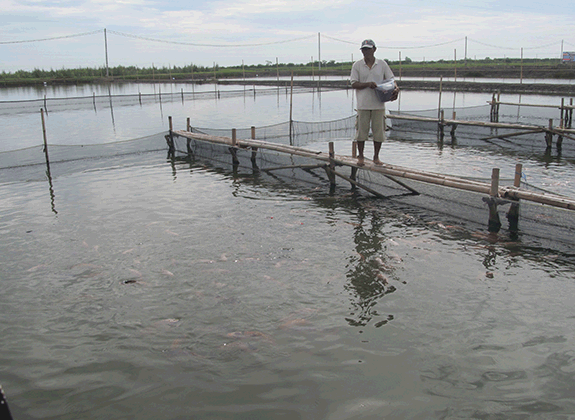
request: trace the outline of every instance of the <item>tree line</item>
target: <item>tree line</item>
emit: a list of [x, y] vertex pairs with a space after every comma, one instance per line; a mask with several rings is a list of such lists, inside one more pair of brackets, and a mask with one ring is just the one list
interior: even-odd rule
[[[320, 62], [316, 60], [304, 64], [284, 63], [275, 63], [268, 61], [264, 64], [227, 66], [223, 67], [216, 64], [210, 67], [191, 64], [180, 66], [145, 67], [120, 65], [107, 68], [105, 66], [67, 69], [66, 68], [45, 70], [36, 68], [32, 70], [18, 70], [14, 72], [2, 71], [0, 79], [4, 84], [53, 82], [86, 82], [109, 78], [130, 80], [179, 79], [207, 79], [233, 77], [252, 77], [256, 75], [274, 75], [278, 73], [285, 75], [292, 72], [296, 75], [306, 75], [319, 72], [333, 74], [346, 74], [351, 70], [352, 62], [337, 62], [333, 60]], [[400, 66], [407, 71], [411, 69], [438, 69], [456, 66], [476, 67], [495, 66], [532, 66], [555, 67], [562, 65], [559, 59], [539, 59], [487, 58], [479, 60], [461, 59], [456, 62], [452, 60], [424, 61], [416, 62], [407, 57], [401, 60], [387, 60], [395, 68]]]

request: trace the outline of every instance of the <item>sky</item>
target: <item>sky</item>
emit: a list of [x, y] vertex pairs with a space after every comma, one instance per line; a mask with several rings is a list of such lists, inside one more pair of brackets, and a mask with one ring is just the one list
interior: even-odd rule
[[106, 46], [109, 66], [167, 67], [193, 64], [210, 67], [274, 63], [306, 63], [313, 60], [342, 62], [361, 59], [359, 45], [364, 38], [373, 39], [378, 48], [375, 56], [390, 60], [407, 59], [417, 61], [519, 57], [530, 58], [560, 58], [562, 51], [575, 51], [575, 2], [554, 0], [538, 1], [440, 0], [432, 2], [420, 0], [395, 0], [390, 2], [375, 0], [187, 0], [156, 1], [152, 0], [0, 0], [0, 71], [89, 67], [106, 67]]

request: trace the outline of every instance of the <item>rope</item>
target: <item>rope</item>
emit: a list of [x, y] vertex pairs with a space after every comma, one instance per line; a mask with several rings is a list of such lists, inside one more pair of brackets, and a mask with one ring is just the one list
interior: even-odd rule
[[78, 34], [55, 37], [38, 39], [29, 40], [9, 41], [0, 41], [0, 44], [13, 44], [26, 43], [46, 41], [53, 40], [71, 38], [85, 36], [103, 32], [103, 28], [95, 31], [82, 33]]
[[111, 30], [108, 30], [108, 33], [112, 33], [116, 35], [132, 38], [150, 41], [170, 44], [183, 45], [205, 47], [248, 47], [270, 45], [280, 44], [297, 41], [311, 38], [316, 36], [314, 35], [310, 35], [298, 38], [291, 39], [287, 40], [262, 43], [240, 44], [206, 44], [185, 42], [164, 40], [153, 38], [145, 37], [137, 35], [129, 34]]

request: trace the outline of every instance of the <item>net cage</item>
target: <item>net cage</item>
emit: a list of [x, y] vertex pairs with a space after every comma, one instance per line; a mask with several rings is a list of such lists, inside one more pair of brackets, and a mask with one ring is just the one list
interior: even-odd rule
[[[326, 172], [315, 159], [260, 149], [254, 157], [251, 150], [237, 149], [240, 166], [233, 165], [229, 147], [196, 140], [190, 155], [185, 138], [175, 137], [176, 161], [197, 162], [231, 172], [239, 170], [251, 176], [257, 173], [260, 180], [271, 178], [308, 191], [307, 187], [329, 187], [329, 179]], [[450, 218], [484, 227], [487, 221], [486, 206], [482, 194], [457, 190], [410, 180], [401, 180], [421, 194], [414, 195], [382, 174], [361, 170], [357, 174], [357, 181], [388, 197], [396, 206], [416, 209], [422, 214], [439, 214], [446, 220]], [[131, 140], [91, 145], [47, 145], [51, 174], [55, 177], [64, 174], [117, 164], [139, 163], [143, 154], [151, 152], [167, 153], [166, 131]], [[356, 129], [356, 115], [337, 120], [318, 122], [293, 121], [255, 128], [257, 140], [300, 147], [313, 143], [353, 139]], [[460, 147], [476, 147], [527, 155], [545, 150], [545, 141], [543, 132], [507, 137], [514, 129], [491, 128], [474, 125], [459, 125], [453, 134], [445, 127], [444, 141]], [[531, 231], [543, 244], [553, 240], [572, 245], [575, 229], [571, 211], [522, 202], [520, 212], [522, 231]], [[43, 145], [0, 153], [0, 182], [46, 179], [46, 156]], [[416, 119], [386, 118], [388, 138], [400, 141], [438, 141], [437, 109], [405, 112], [392, 111], [390, 115], [412, 116]], [[557, 110], [552, 108], [538, 109], [500, 105], [499, 122], [528, 124], [546, 128], [549, 119], [557, 116]], [[111, 106], [109, 96], [59, 100], [47, 100], [47, 108], [52, 110], [78, 107]], [[452, 110], [456, 112], [457, 120], [488, 122], [490, 117], [490, 105], [446, 110], [445, 119]], [[0, 103], [0, 114], [35, 112], [45, 105], [43, 100]], [[113, 96], [113, 104], [135, 105], [141, 101], [160, 101], [160, 93], [153, 95], [135, 95]], [[191, 131], [216, 136], [231, 137], [231, 129], [191, 127]], [[189, 93], [161, 94], [162, 100], [185, 101]], [[564, 157], [575, 156], [573, 142], [566, 138], [563, 144]], [[237, 139], [251, 139], [251, 128], [236, 129]], [[212, 98], [218, 92], [200, 92], [194, 98]], [[505, 223], [507, 206], [501, 206], [499, 210], [501, 220]], [[222, 91], [220, 95], [245, 95], [243, 91]], [[337, 185], [349, 190], [350, 184], [340, 180]], [[281, 166], [289, 168], [267, 172], [263, 170]], [[278, 94], [276, 88], [261, 91]], [[436, 121], [423, 121], [416, 118], [428, 118]]]
[[[458, 146], [467, 147], [482, 148], [528, 154], [545, 152], [547, 148], [545, 129], [549, 127], [549, 120], [560, 121], [560, 116], [558, 108], [531, 108], [527, 106], [507, 105], [499, 105], [497, 117], [497, 123], [513, 125], [509, 127], [490, 127], [491, 105], [484, 105], [471, 107], [443, 109], [444, 119], [468, 122], [470, 124], [449, 124], [444, 126], [441, 132], [438, 121], [441, 117], [439, 109], [406, 112], [392, 111], [387, 125], [392, 127], [387, 137], [415, 141], [441, 141]], [[565, 158], [575, 161], [575, 132], [562, 137], [560, 154]], [[554, 135], [553, 142], [557, 142], [559, 135]], [[402, 119], [393, 118], [394, 116], [403, 117]], [[430, 119], [425, 122], [419, 118]]]
[[[233, 156], [229, 145], [194, 139], [174, 136], [176, 154], [181, 161], [191, 165], [202, 161], [202, 165], [225, 171], [237, 177], [255, 178], [262, 182], [272, 179], [303, 194], [314, 195], [317, 190], [323, 193], [330, 189], [330, 181], [324, 162], [319, 162], [312, 157], [305, 157], [259, 148], [255, 151], [250, 148], [234, 148]], [[360, 170], [354, 175], [357, 182], [375, 191], [381, 196], [385, 197], [384, 205], [393, 207], [398, 211], [404, 211], [430, 223], [434, 223], [441, 219], [443, 225], [456, 226], [464, 230], [485, 230], [488, 224], [489, 214], [485, 200], [486, 194], [451, 188], [410, 179], [401, 179], [401, 184], [383, 174], [366, 170]], [[508, 231], [514, 239], [525, 235], [524, 244], [566, 251], [571, 249], [575, 232], [575, 219], [571, 210], [559, 209], [534, 203], [522, 202], [519, 208], [519, 230]], [[344, 194], [354, 191], [354, 197], [372, 198], [372, 195], [344, 180], [337, 178], [337, 191]], [[508, 233], [507, 213], [512, 205], [508, 202], [497, 209], [502, 224], [501, 229]], [[350, 167], [339, 168], [335, 169], [350, 178]]]
[[[39, 99], [12, 101], [0, 101], [0, 116], [17, 114], [36, 113], [42, 108], [47, 112], [56, 112], [76, 110], [96, 110], [107, 109], [111, 107], [131, 106], [162, 103], [183, 102], [219, 99], [276, 95], [280, 93], [290, 93], [290, 87], [247, 87], [243, 89], [217, 89], [197, 91], [162, 91], [158, 89], [155, 93], [117, 94], [101, 94], [89, 96], [67, 97], [56, 98], [46, 97]], [[313, 92], [314, 88], [293, 86], [293, 94]], [[324, 92], [336, 89], [322, 88]]]

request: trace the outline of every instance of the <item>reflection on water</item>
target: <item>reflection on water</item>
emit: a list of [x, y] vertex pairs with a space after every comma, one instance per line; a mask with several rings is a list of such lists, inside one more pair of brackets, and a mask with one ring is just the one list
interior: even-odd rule
[[[376, 212], [368, 213], [364, 208], [359, 207], [356, 214], [357, 220], [354, 224], [354, 239], [356, 255], [352, 256], [349, 263], [350, 267], [347, 274], [349, 281], [345, 289], [358, 296], [352, 300], [353, 311], [349, 314], [354, 318], [345, 318], [351, 326], [366, 326], [374, 316], [379, 316], [374, 307], [379, 304], [384, 295], [394, 292], [397, 288], [390, 283], [390, 275], [394, 270], [394, 266], [390, 262], [390, 258], [386, 253], [383, 244], [385, 238], [381, 237], [385, 222]], [[376, 327], [384, 325], [394, 317], [388, 314], [385, 319], [375, 323]]]

